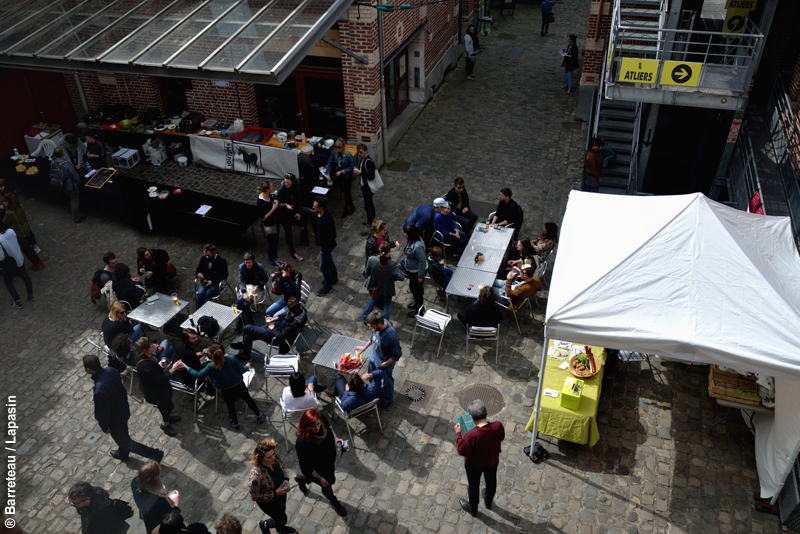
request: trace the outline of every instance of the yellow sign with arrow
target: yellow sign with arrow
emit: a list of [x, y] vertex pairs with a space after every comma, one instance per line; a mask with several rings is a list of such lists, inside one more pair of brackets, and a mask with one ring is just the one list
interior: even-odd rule
[[661, 75], [660, 84], [665, 85], [672, 85], [697, 87], [703, 63], [690, 62], [664, 61]]

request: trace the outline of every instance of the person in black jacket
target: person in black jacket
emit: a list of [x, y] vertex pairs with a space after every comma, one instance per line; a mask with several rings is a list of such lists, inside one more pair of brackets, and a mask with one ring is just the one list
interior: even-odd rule
[[81, 534], [125, 534], [129, 529], [129, 525], [118, 513], [107, 491], [102, 488], [92, 486], [87, 482], [79, 482], [72, 485], [68, 494], [68, 499], [70, 506], [74, 507], [81, 519]]
[[142, 327], [139, 323], [135, 327], [127, 317], [127, 311], [124, 304], [116, 301], [111, 307], [108, 315], [104, 320], [101, 327], [103, 335], [103, 340], [106, 345], [110, 347], [112, 343], [119, 333], [126, 333], [134, 344], [143, 334]]
[[332, 257], [332, 251], [337, 246], [336, 239], [336, 230], [333, 218], [327, 211], [327, 199], [320, 196], [314, 201], [314, 210], [317, 215], [317, 229], [315, 237], [316, 243], [320, 248], [320, 270], [323, 276], [323, 286], [317, 294], [318, 296], [322, 296], [326, 295], [332, 291], [332, 286], [338, 282], [338, 273]]
[[244, 327], [242, 343], [232, 343], [231, 348], [243, 350], [237, 357], [243, 361], [250, 361], [253, 341], [257, 339], [270, 343], [275, 340], [279, 347], [279, 354], [288, 354], [295, 340], [305, 326], [308, 317], [306, 311], [295, 297], [291, 297], [287, 300], [290, 313], [287, 319], [266, 317], [265, 321], [267, 326], [263, 327], [248, 325]]
[[226, 260], [216, 253], [216, 247], [212, 244], [206, 244], [203, 248], [203, 256], [200, 260], [195, 274], [201, 285], [196, 293], [197, 301], [197, 307], [199, 308], [209, 300], [219, 295], [219, 283], [228, 278], [228, 265]]
[[[367, 221], [362, 225], [371, 226], [376, 214], [375, 207], [373, 201], [373, 193], [369, 184], [375, 179], [376, 166], [368, 152], [367, 146], [363, 143], [357, 144], [357, 154], [360, 160], [357, 166], [352, 173], [360, 179], [360, 187], [364, 200], [364, 204]], [[368, 231], [361, 235], [368, 236]]]
[[561, 87], [566, 90], [568, 94], [572, 95], [572, 77], [573, 71], [578, 69], [579, 65], [578, 57], [579, 51], [576, 43], [577, 39], [577, 35], [571, 34], [568, 37], [568, 45], [564, 51], [562, 65], [565, 69], [565, 72], [567, 84]]
[[113, 368], [103, 368], [100, 364], [99, 358], [94, 353], [83, 357], [84, 371], [91, 376], [94, 382], [93, 397], [95, 408], [94, 415], [102, 431], [111, 436], [120, 449], [109, 452], [113, 458], [123, 461], [128, 460], [129, 452], [160, 462], [164, 453], [160, 450], [149, 447], [132, 440], [129, 435], [127, 423], [130, 417], [130, 412], [126, 390], [120, 378], [119, 372]]
[[288, 313], [287, 299], [292, 296], [303, 302], [301, 290], [303, 277], [301, 272], [295, 271], [289, 263], [284, 262], [280, 264], [277, 272], [270, 273], [269, 278], [277, 287], [277, 294], [281, 295], [281, 298], [277, 300], [267, 308], [265, 315], [269, 317], [282, 317]]
[[292, 257], [296, 261], [303, 261], [303, 258], [296, 253], [292, 233], [292, 224], [300, 224], [303, 229], [301, 235], [301, 244], [308, 242], [307, 227], [308, 221], [313, 214], [313, 210], [302, 205], [302, 192], [295, 175], [291, 173], [285, 173], [283, 185], [277, 190], [276, 195], [278, 202], [278, 223], [283, 225], [287, 247]]
[[503, 318], [501, 310], [496, 303], [495, 293], [492, 287], [486, 286], [480, 290], [477, 302], [470, 304], [465, 311], [465, 316], [459, 313], [457, 317], [464, 326], [466, 332], [467, 325], [475, 327], [496, 327], [501, 323]]
[[523, 213], [522, 209], [512, 198], [512, 192], [510, 188], [503, 188], [500, 193], [499, 202], [495, 213], [491, 221], [491, 225], [506, 226], [510, 226], [515, 229], [514, 236], [517, 237], [523, 222]]
[[[197, 350], [199, 339], [198, 333], [192, 328], [182, 329], [181, 336], [182, 345], [176, 346], [173, 361], [182, 361], [186, 366], [199, 372], [206, 365], [200, 361], [203, 356], [203, 352]], [[183, 383], [192, 388], [195, 386], [196, 379], [184, 370], [180, 370], [178, 375]], [[205, 382], [205, 387], [203, 391], [209, 396], [213, 396], [217, 393], [210, 380]]]
[[146, 401], [157, 406], [162, 417], [161, 429], [169, 436], [174, 436], [178, 433], [172, 428], [171, 423], [180, 422], [181, 416], [171, 415], [174, 405], [172, 401], [172, 387], [169, 381], [173, 373], [177, 371], [177, 363], [173, 364], [169, 370], [165, 370], [159, 363], [159, 357], [169, 357], [168, 349], [156, 351], [157, 345], [148, 338], [143, 336], [135, 344], [139, 359], [136, 366], [137, 375]]
[[454, 187], [446, 194], [445, 199], [450, 204], [458, 222], [467, 233], [478, 219], [478, 215], [471, 210], [469, 200], [469, 196], [466, 190], [464, 180], [459, 177], [454, 180]]
[[169, 257], [168, 253], [162, 249], [148, 249], [140, 246], [137, 250], [137, 272], [140, 276], [144, 277], [145, 285], [151, 292], [160, 291], [165, 289], [169, 275], [168, 273]]
[[295, 446], [301, 473], [295, 477], [298, 487], [304, 494], [308, 493], [307, 484], [315, 483], [320, 485], [322, 493], [330, 502], [331, 507], [335, 510], [338, 515], [343, 517], [347, 515], [347, 511], [334, 495], [332, 487], [335, 482], [336, 443], [344, 441], [337, 437], [328, 420], [317, 409], [309, 409], [304, 412], [298, 424], [298, 435]]
[[130, 270], [128, 266], [122, 263], [117, 263], [114, 269], [114, 278], [112, 282], [112, 288], [118, 300], [127, 302], [133, 310], [141, 303], [146, 291], [139, 283], [141, 278], [137, 277], [132, 278], [130, 275]]

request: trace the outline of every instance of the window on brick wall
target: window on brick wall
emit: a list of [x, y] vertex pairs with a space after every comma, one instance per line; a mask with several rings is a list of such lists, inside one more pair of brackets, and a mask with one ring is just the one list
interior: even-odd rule
[[409, 84], [408, 63], [408, 53], [407, 49], [397, 55], [388, 65], [384, 67], [384, 79], [386, 90], [386, 104], [387, 121], [390, 125], [394, 118], [401, 113], [409, 103], [408, 84]]

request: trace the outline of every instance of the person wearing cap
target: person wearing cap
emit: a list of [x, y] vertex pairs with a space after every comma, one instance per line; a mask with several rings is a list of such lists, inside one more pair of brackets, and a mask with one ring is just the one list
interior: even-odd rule
[[441, 210], [441, 212], [436, 214], [434, 218], [434, 230], [441, 233], [446, 244], [450, 245], [458, 243], [458, 247], [459, 251], [463, 250], [466, 246], [470, 236], [462, 229], [459, 229], [456, 223], [456, 218], [448, 202]]
[[412, 212], [403, 225], [403, 229], [410, 224], [414, 224], [423, 234], [426, 242], [432, 237], [433, 231], [433, 222], [435, 214], [441, 213], [442, 208], [449, 205], [444, 198], [435, 198], [433, 205], [427, 204], [420, 206]]

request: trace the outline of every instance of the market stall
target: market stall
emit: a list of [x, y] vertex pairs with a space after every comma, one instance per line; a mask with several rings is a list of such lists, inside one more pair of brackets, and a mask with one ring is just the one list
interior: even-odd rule
[[[667, 359], [714, 364], [724, 367], [779, 377], [774, 419], [794, 421], [767, 439], [757, 436], [757, 455], [763, 498], [778, 493], [795, 458], [780, 451], [795, 451], [800, 439], [800, 426], [794, 405], [782, 402], [780, 378], [800, 381], [800, 259], [795, 246], [789, 218], [748, 214], [712, 201], [701, 194], [657, 197], [602, 195], [575, 191], [571, 192], [560, 235], [559, 250], [552, 277], [545, 322], [545, 339], [566, 339], [590, 345], [655, 354]], [[547, 361], [544, 349], [531, 443], [535, 440]]]

